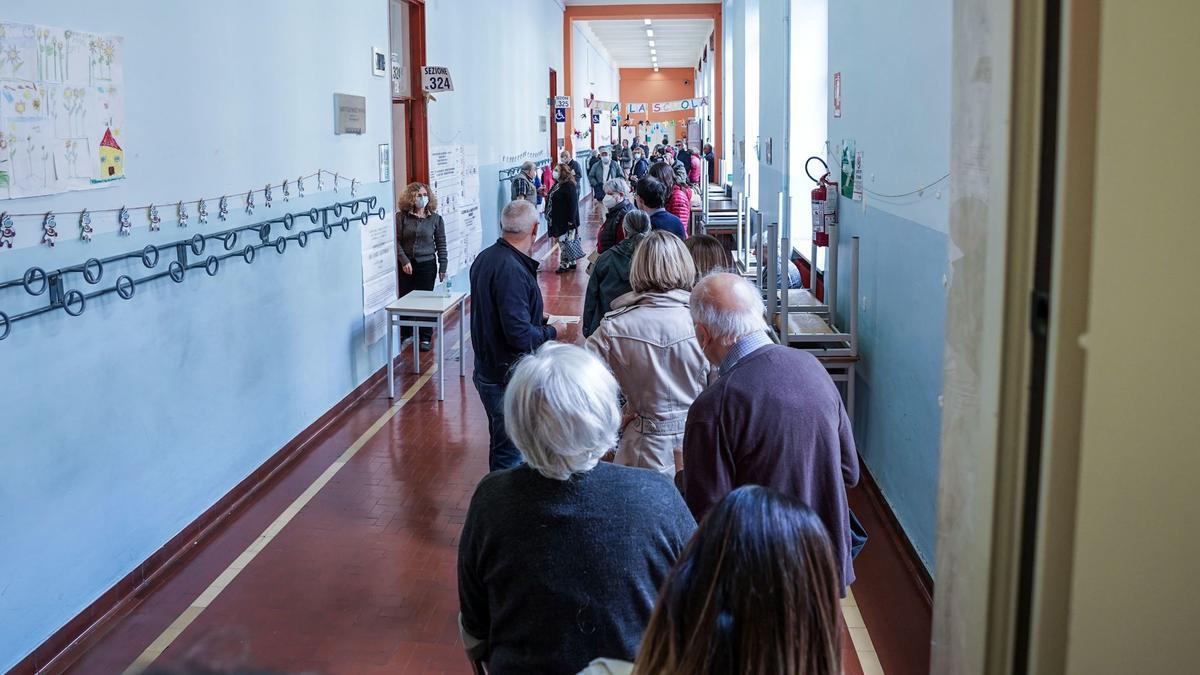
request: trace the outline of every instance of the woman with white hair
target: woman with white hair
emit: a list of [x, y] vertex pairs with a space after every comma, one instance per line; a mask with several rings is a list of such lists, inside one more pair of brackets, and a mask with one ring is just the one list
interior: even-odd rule
[[600, 254], [624, 240], [623, 221], [626, 214], [635, 208], [630, 200], [631, 190], [628, 182], [622, 178], [614, 178], [606, 181], [603, 187], [604, 191], [603, 204], [606, 210], [605, 219], [598, 235], [596, 253]]
[[696, 278], [694, 263], [684, 243], [673, 234], [659, 230], [645, 236], [634, 251], [629, 276], [632, 291], [612, 301], [612, 309], [588, 338], [586, 347], [605, 360], [615, 376], [627, 401], [623, 421], [626, 425], [615, 458], [618, 464], [653, 469], [669, 477], [675, 475], [674, 449], [681, 446], [689, 406], [714, 376], [697, 340], [689, 308], [689, 295]]
[[518, 363], [508, 385], [503, 408], [507, 433], [525, 458], [522, 466], [489, 474], [481, 481], [471, 501], [459, 546], [458, 571], [462, 633], [470, 657], [487, 663], [489, 673], [576, 673], [599, 655], [633, 659], [655, 603], [657, 592], [696, 526], [673, 482], [659, 475], [599, 461], [615, 444], [620, 418], [617, 383], [598, 358], [575, 346], [550, 342]]

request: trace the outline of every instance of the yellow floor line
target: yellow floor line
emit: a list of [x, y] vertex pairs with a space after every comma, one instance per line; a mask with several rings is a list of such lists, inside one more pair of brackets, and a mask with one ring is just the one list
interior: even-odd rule
[[[153, 663], [237, 576], [275, 537], [292, 519], [400, 410], [438, 371], [438, 366], [434, 364], [350, 446], [299, 496], [249, 545], [200, 595], [197, 599], [150, 644], [124, 672], [125, 675], [133, 675], [140, 673]], [[450, 351], [457, 349], [456, 343]]]
[[869, 633], [858, 607], [852, 591], [847, 588], [847, 597], [842, 600], [842, 613], [856, 653], [865, 675], [883, 675], [884, 671], [879, 660]]

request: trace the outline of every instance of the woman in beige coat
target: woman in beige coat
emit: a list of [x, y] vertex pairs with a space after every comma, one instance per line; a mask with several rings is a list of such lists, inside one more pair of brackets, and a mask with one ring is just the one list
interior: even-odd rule
[[629, 277], [632, 291], [613, 300], [612, 308], [586, 343], [586, 347], [605, 361], [617, 380], [626, 399], [623, 421], [624, 430], [615, 458], [617, 464], [654, 469], [669, 476], [675, 474], [674, 449], [681, 445], [687, 412], [692, 402], [715, 376], [696, 339], [688, 303], [695, 276], [695, 268], [689, 252], [679, 238], [665, 231], [653, 231], [642, 240], [633, 256]]

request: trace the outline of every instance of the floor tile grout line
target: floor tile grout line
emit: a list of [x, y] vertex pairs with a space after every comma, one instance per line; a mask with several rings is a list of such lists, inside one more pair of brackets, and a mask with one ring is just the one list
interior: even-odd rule
[[[125, 671], [123, 675], [136, 675], [144, 670], [157, 659], [266, 546], [277, 536], [292, 519], [420, 390], [439, 371], [438, 364], [433, 364], [430, 368], [351, 445], [248, 546], [137, 658]], [[453, 352], [458, 346], [457, 341], [448, 351]]]

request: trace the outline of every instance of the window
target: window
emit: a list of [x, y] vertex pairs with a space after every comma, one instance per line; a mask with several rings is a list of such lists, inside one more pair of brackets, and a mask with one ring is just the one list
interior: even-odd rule
[[[789, 134], [790, 138], [790, 238], [795, 249], [806, 259], [811, 258], [811, 240], [812, 234], [810, 200], [810, 192], [814, 186], [805, 173], [805, 160], [814, 155], [828, 161], [826, 149], [829, 81], [827, 47], [828, 13], [827, 0], [791, 0], [791, 34], [789, 100], [790, 104]], [[819, 249], [816, 267], [824, 270], [824, 249]], [[820, 165], [814, 161], [811, 166], [815, 177], [820, 179]]]

